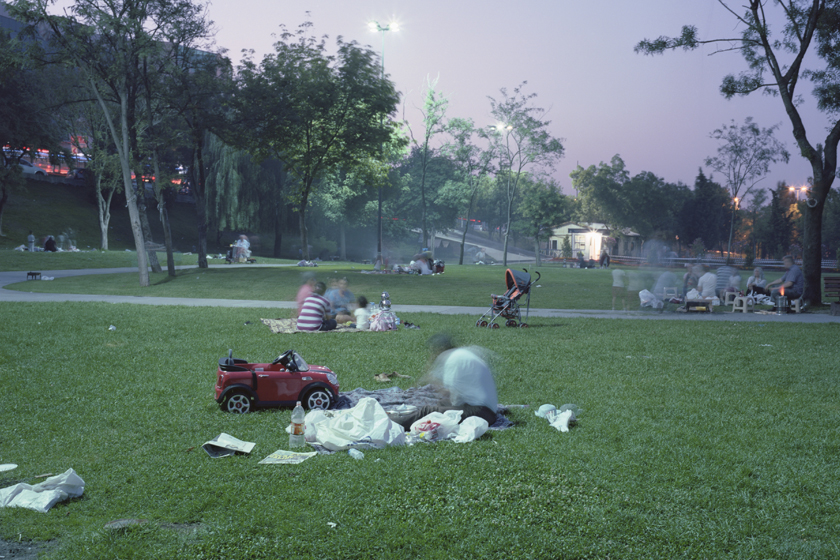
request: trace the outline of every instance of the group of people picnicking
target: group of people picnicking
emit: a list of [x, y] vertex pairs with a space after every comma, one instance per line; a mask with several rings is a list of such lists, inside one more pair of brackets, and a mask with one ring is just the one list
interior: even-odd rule
[[647, 289], [659, 301], [666, 300], [683, 301], [687, 299], [696, 299], [725, 301], [726, 291], [754, 298], [753, 302], [771, 304], [778, 307], [778, 299], [782, 294], [790, 301], [800, 298], [804, 290], [804, 277], [800, 267], [796, 265], [792, 256], [788, 255], [783, 258], [785, 272], [782, 277], [772, 282], [768, 282], [761, 267], [756, 267], [742, 290], [743, 279], [739, 271], [728, 265], [718, 267], [715, 271], [709, 270], [702, 264], [686, 264], [686, 271], [683, 276], [681, 287], [677, 275], [667, 270], [659, 276], [651, 289], [646, 286], [644, 277], [638, 272], [627, 273], [620, 269], [612, 269], [613, 287], [612, 309], [615, 310], [616, 300], [621, 298], [625, 311], [627, 307], [627, 294], [636, 295]]
[[356, 298], [348, 288], [348, 282], [346, 278], [331, 280], [329, 290], [324, 282], [318, 281], [314, 273], [305, 273], [304, 282], [301, 286], [296, 297], [297, 307], [297, 329], [301, 331], [328, 331], [333, 330], [339, 325], [352, 325], [361, 330], [368, 330], [370, 314], [367, 300], [364, 295]]

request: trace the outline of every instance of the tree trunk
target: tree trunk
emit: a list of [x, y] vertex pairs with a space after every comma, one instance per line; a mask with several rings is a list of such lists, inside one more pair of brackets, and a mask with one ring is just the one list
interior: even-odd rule
[[735, 211], [734, 206], [731, 215], [730, 229], [728, 242], [727, 249], [727, 255], [726, 264], [729, 265], [731, 261], [731, 248], [734, 229], [734, 223]]
[[[146, 243], [150, 244], [154, 243], [149, 223], [145, 192], [145, 184], [140, 173], [134, 172], [137, 178], [138, 188], [138, 208], [143, 232]], [[151, 249], [147, 249], [149, 263], [153, 272], [158, 273], [162, 272], [162, 268], [157, 258], [156, 251]]]
[[108, 251], [108, 231], [110, 219], [110, 206], [115, 190], [114, 188], [111, 188], [106, 199], [102, 194], [101, 185], [101, 176], [96, 177], [96, 194], [99, 218], [99, 222], [101, 235], [101, 250]]
[[4, 186], [0, 190], [0, 236], [5, 236], [2, 230], [2, 219], [4, 210], [9, 197], [8, 189]]
[[305, 223], [305, 211], [304, 213], [305, 203], [301, 205], [298, 211], [301, 246], [301, 253], [302, 259], [309, 261], [310, 259], [306, 224]]
[[540, 243], [538, 235], [534, 237], [535, 248], [535, 252], [536, 256], [535, 265], [537, 267], [541, 266]]
[[470, 215], [470, 211], [468, 208], [467, 214], [467, 218], [461, 240], [460, 247], [459, 261], [459, 265], [463, 265], [464, 256], [465, 248], [465, 242], [468, 231]]
[[153, 148], [152, 153], [153, 167], [155, 175], [154, 191], [158, 206], [159, 216], [164, 232], [164, 242], [166, 250], [167, 260], [167, 272], [169, 277], [175, 277], [175, 267], [170, 225], [166, 203], [163, 188], [158, 188], [158, 181], [161, 177], [159, 162], [157, 155], [157, 150]]
[[342, 261], [347, 261], [346, 250], [346, 224], [342, 221], [340, 225], [340, 257]]
[[275, 205], [274, 228], [274, 237], [273, 258], [281, 258], [282, 232], [281, 205], [278, 200]]
[[[806, 205], [804, 222], [802, 268], [805, 282], [804, 289], [804, 295], [807, 302], [811, 305], [820, 305], [822, 292], [821, 279], [822, 253], [821, 247], [822, 243], [821, 236], [825, 199], [824, 195], [821, 200], [817, 199], [817, 204], [812, 208]], [[830, 185], [825, 190], [830, 189]]]
[[194, 157], [194, 165], [196, 166], [194, 195], [196, 200], [196, 210], [198, 225], [198, 268], [209, 269], [207, 258], [207, 227], [206, 196], [204, 188], [205, 175], [203, 155], [203, 150], [201, 144], [202, 138], [195, 138]]

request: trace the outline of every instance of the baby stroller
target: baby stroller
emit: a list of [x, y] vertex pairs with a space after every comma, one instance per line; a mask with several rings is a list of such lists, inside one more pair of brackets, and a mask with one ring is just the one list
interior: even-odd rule
[[492, 295], [492, 306], [476, 322], [476, 327], [500, 328], [499, 324], [494, 321], [500, 317], [506, 319], [505, 326], [512, 327], [528, 328], [528, 324], [522, 321], [520, 307], [518, 301], [524, 294], [526, 297], [526, 320], [528, 316], [530, 301], [530, 287], [540, 279], [540, 273], [536, 272], [537, 276], [536, 280], [531, 280], [531, 276], [525, 268], [522, 272], [507, 269], [505, 275], [507, 291], [504, 295]]

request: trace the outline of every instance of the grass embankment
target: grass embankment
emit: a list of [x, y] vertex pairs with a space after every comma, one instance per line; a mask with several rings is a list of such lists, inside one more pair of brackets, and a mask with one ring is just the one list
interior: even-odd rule
[[[151, 275], [152, 287], [140, 288], [136, 273], [59, 278], [50, 282], [24, 282], [9, 286], [10, 289], [48, 293], [70, 293], [141, 296], [243, 299], [273, 301], [293, 301], [299, 286], [302, 271], [312, 271], [325, 282], [334, 277], [347, 277], [354, 295], [365, 295], [370, 301], [378, 301], [380, 292], [388, 291], [394, 304], [474, 306], [490, 306], [490, 294], [505, 292], [504, 268], [500, 266], [449, 265], [443, 275], [430, 276], [361, 274], [360, 270], [372, 267], [349, 263], [325, 263], [317, 268], [279, 267], [275, 268], [219, 266], [208, 269], [179, 270], [174, 280], [165, 273]], [[539, 270], [542, 276], [532, 289], [531, 306], [537, 308], [572, 309], [612, 309], [612, 282], [611, 269], [567, 269], [544, 265]], [[646, 285], [650, 290], [661, 270], [648, 269], [637, 271], [646, 277]], [[639, 296], [627, 293], [628, 309], [638, 309]], [[49, 258], [36, 254], [22, 256], [40, 259], [44, 269], [49, 269]], [[195, 264], [195, 256], [180, 256], [180, 263]], [[768, 273], [768, 279], [776, 279], [781, 273]], [[260, 263], [287, 262], [259, 259]], [[16, 264], [26, 262], [25, 258], [18, 257]], [[88, 254], [79, 254], [83, 260]], [[616, 308], [621, 309], [620, 299]]]
[[[79, 249], [99, 248], [101, 239], [98, 221], [98, 212], [94, 195], [81, 187], [43, 181], [29, 180], [25, 191], [12, 193], [4, 210], [2, 219], [4, 237], [0, 237], [0, 249], [11, 249], [26, 244], [28, 234], [31, 229], [38, 240], [51, 234], [56, 238], [70, 227], [76, 233], [76, 244]], [[194, 204], [174, 203], [169, 207], [169, 212], [173, 244], [180, 251], [192, 251], [197, 242], [197, 224]], [[124, 199], [118, 200], [116, 196], [112, 203], [109, 233], [109, 249], [117, 251], [135, 248]], [[149, 210], [148, 215], [154, 241], [163, 243], [163, 230], [156, 210]]]
[[[84, 496], [44, 513], [0, 508], [0, 537], [45, 542], [44, 557], [64, 560], [119, 558], [625, 558], [837, 558], [840, 554], [838, 457], [840, 453], [837, 325], [826, 325], [533, 319], [530, 331], [474, 329], [460, 318], [421, 314], [404, 316], [423, 328], [389, 333], [271, 335], [258, 319], [278, 310], [180, 308], [101, 304], [3, 304], [2, 313], [10, 327], [0, 333], [1, 410], [0, 463], [17, 462], [20, 468], [0, 474], [0, 487], [73, 467], [87, 483]], [[238, 357], [265, 361], [292, 347], [310, 362], [329, 366], [338, 373], [343, 389], [382, 387], [371, 378], [383, 370], [418, 376], [423, 372], [425, 338], [440, 328], [456, 333], [463, 343], [483, 345], [500, 354], [497, 382], [501, 402], [532, 405], [510, 413], [517, 427], [462, 445], [447, 443], [371, 451], [359, 462], [342, 453], [316, 457], [298, 466], [257, 465], [260, 459], [287, 444], [288, 408], [238, 416], [221, 413], [211, 396], [216, 360], [232, 347]], [[577, 404], [585, 410], [572, 432], [562, 435], [532, 413], [545, 402]], [[198, 446], [223, 431], [257, 444], [252, 455], [211, 460]], [[107, 522], [121, 518], [144, 519], [148, 523], [116, 532], [102, 528]]]

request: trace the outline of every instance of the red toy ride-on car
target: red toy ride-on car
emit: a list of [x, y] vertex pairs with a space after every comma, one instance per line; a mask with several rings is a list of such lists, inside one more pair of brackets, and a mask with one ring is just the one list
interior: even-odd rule
[[308, 365], [299, 354], [293, 350], [289, 350], [270, 363], [250, 363], [246, 360], [234, 358], [230, 349], [228, 355], [220, 359], [215, 383], [215, 398], [223, 411], [238, 413], [246, 413], [258, 407], [294, 406], [299, 400], [306, 409], [327, 409], [338, 400], [339, 383], [337, 376], [328, 368], [316, 365]]

